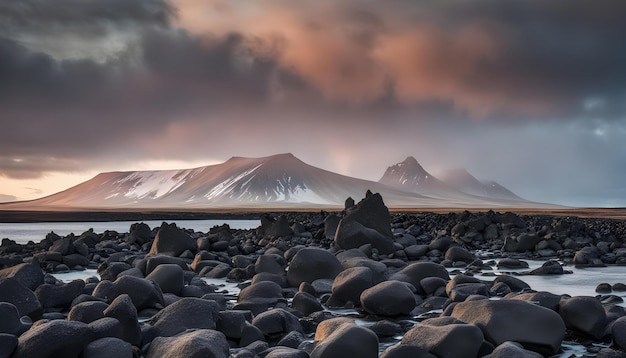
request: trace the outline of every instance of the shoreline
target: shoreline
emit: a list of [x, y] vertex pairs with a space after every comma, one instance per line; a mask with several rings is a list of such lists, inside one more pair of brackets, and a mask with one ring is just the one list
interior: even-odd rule
[[[193, 209], [93, 209], [86, 208], [82, 209], [47, 210], [3, 209], [0, 205], [0, 223], [60, 222], [88, 222], [162, 220], [215, 220], [256, 219], [263, 214], [306, 214], [311, 215], [318, 214], [322, 211], [329, 212], [339, 212], [343, 209], [338, 207], [304, 208], [298, 210], [291, 208], [227, 208]], [[626, 220], [626, 208], [580, 208], [562, 209], [512, 208], [392, 208], [388, 212], [395, 214], [441, 214], [469, 212], [476, 214], [485, 213], [491, 210], [499, 213], [512, 212], [520, 215], [539, 216], [571, 217]]]

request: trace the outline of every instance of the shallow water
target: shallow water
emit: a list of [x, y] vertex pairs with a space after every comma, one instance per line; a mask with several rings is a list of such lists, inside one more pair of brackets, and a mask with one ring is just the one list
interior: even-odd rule
[[[606, 282], [612, 285], [616, 283], [626, 283], [626, 266], [614, 266], [587, 268], [576, 268], [572, 266], [565, 266], [564, 269], [574, 272], [571, 274], [537, 276], [531, 275], [515, 276], [530, 285], [533, 290], [540, 291], [547, 291], [556, 294], [568, 294], [572, 296], [596, 296], [595, 288], [598, 284]], [[506, 268], [506, 272], [522, 272], [531, 270], [540, 267], [545, 261], [527, 260], [523, 260], [529, 263], [530, 268], [526, 269], [510, 270]], [[626, 299], [626, 292], [613, 292], [612, 294], [619, 296]], [[505, 270], [494, 270], [493, 272], [497, 274], [502, 274]], [[480, 279], [492, 279], [489, 277], [481, 276]]]
[[[50, 222], [28, 223], [0, 223], [0, 239], [7, 238], [14, 240], [18, 243], [24, 244], [29, 241], [38, 242], [45, 238], [47, 234], [53, 231], [59, 235], [64, 236], [74, 233], [75, 235], [79, 235], [91, 228], [97, 233], [101, 233], [107, 230], [123, 233], [128, 232], [131, 225], [137, 222], [144, 222], [152, 228], [160, 226], [164, 220], [148, 220], [146, 221], [119, 221], [97, 222]], [[218, 225], [227, 224], [233, 229], [252, 229], [260, 226], [260, 220], [237, 220], [167, 220], [168, 223], [174, 222], [180, 227], [197, 231], [206, 232], [214, 226]]]

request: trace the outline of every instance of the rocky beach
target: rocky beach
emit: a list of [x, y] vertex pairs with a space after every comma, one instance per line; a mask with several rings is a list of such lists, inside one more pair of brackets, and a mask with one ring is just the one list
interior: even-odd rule
[[[626, 292], [626, 274], [623, 282], [607, 282], [599, 275], [594, 296], [566, 295], [534, 290], [524, 278], [540, 275], [569, 275], [574, 268], [626, 265], [626, 220], [519, 214], [510, 212], [390, 213], [381, 196], [368, 192], [360, 203], [348, 198], [342, 212], [262, 214], [260, 227], [250, 230], [232, 229], [227, 225], [206, 228], [206, 232], [188, 230], [171, 222], [152, 228], [142, 222], [131, 225], [127, 233], [109, 231], [63, 236], [51, 233], [40, 241], [21, 244], [3, 237], [0, 254], [0, 357], [265, 357], [269, 358], [378, 357], [392, 358], [417, 357], [540, 357], [567, 356], [567, 345], [584, 346], [584, 353], [568, 356], [626, 357], [626, 313], [621, 295]], [[97, 272], [97, 276], [66, 282], [58, 278], [67, 272]], [[529, 267], [529, 260], [542, 260], [540, 267]], [[225, 282], [237, 290], [226, 289]]]

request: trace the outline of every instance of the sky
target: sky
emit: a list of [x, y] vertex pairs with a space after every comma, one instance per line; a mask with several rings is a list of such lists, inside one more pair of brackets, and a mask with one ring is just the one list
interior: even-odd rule
[[576, 206], [626, 206], [626, 12], [624, 0], [483, 0], [443, 2], [396, 0], [326, 0], [304, 1], [282, 0], [22, 0], [0, 2], [0, 201], [31, 199], [68, 188], [104, 171], [186, 168], [223, 162], [233, 155], [254, 157], [290, 152], [311, 165], [364, 179], [379, 180], [387, 167], [413, 155], [428, 171], [464, 167], [478, 178], [495, 180], [528, 200]]

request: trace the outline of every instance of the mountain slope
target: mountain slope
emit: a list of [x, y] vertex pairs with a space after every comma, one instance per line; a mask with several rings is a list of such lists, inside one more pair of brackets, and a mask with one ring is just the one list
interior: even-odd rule
[[349, 195], [358, 200], [368, 189], [380, 193], [388, 200], [405, 206], [423, 200], [427, 204], [433, 200], [416, 194], [410, 195], [374, 182], [344, 176], [308, 165], [290, 154], [281, 154], [273, 156], [258, 158], [234, 157], [221, 164], [192, 169], [178, 170], [122, 172], [102, 173], [88, 181], [56, 194], [29, 202], [32, 205], [78, 207], [203, 207], [252, 206], [256, 205], [275, 206], [294, 204], [303, 204], [327, 206], [341, 205]]
[[[348, 196], [358, 201], [369, 190], [380, 193], [389, 207], [489, 207], [542, 206], [542, 204], [528, 202], [518, 198], [481, 197], [462, 192], [429, 174], [411, 157], [399, 164], [389, 167], [380, 183], [341, 175], [306, 164], [291, 154], [280, 154], [272, 156], [257, 158], [233, 157], [221, 164], [181, 170], [110, 172], [100, 174], [89, 180], [66, 190], [40, 199], [0, 205], [1, 209], [30, 209], [35, 208], [64, 210], [69, 208], [110, 209], [137, 208], [154, 209], [223, 208], [300, 208], [341, 207]], [[492, 191], [507, 189], [492, 184]]]
[[513, 193], [513, 192], [494, 181], [481, 181], [474, 177], [466, 169], [458, 168], [443, 171], [437, 174], [440, 179], [445, 183], [465, 193], [473, 195], [491, 198], [518, 200], [525, 200]]

